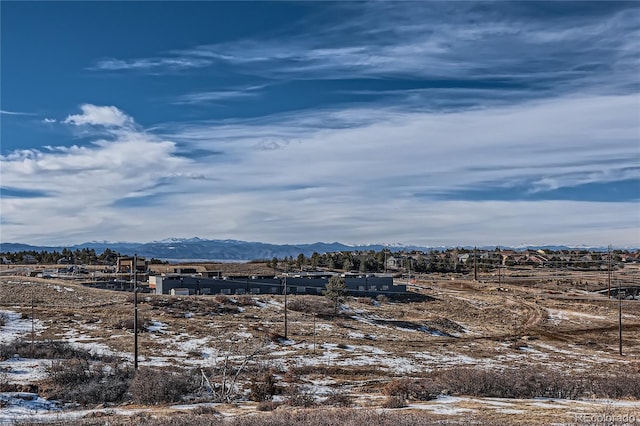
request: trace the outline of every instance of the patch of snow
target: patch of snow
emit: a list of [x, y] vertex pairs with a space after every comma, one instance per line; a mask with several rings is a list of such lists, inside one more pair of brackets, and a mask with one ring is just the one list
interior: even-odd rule
[[147, 329], [149, 332], [153, 332], [166, 333], [166, 329], [168, 328], [168, 325], [164, 323], [157, 321], [151, 321], [151, 325], [148, 326]]
[[353, 346], [353, 348], [357, 350], [361, 350], [367, 352], [378, 355], [385, 355], [389, 353], [379, 348], [374, 346], [364, 345], [358, 346]]
[[525, 413], [525, 411], [520, 409], [507, 408], [503, 408], [496, 411], [507, 414], [520, 414]]
[[17, 312], [11, 311], [0, 310], [0, 315], [4, 315], [5, 319], [5, 325], [0, 328], [0, 344], [9, 343], [17, 339], [22, 335], [30, 333], [33, 325], [34, 331], [42, 329], [42, 326], [39, 320], [33, 320], [26, 318], [22, 318], [22, 314]]
[[4, 392], [0, 394], [0, 401], [4, 406], [0, 413], [0, 424], [10, 423], [18, 416], [22, 414], [34, 414], [40, 412], [61, 411], [60, 403], [54, 401], [50, 401], [40, 397], [36, 393], [16, 392]]
[[455, 366], [462, 365], [469, 365], [484, 364], [483, 360], [478, 359], [463, 355], [450, 356], [448, 355], [433, 355], [428, 352], [409, 352], [417, 358], [436, 364], [441, 365]]
[[26, 359], [18, 357], [14, 357], [0, 362], [0, 371], [3, 371], [9, 383], [22, 384], [30, 384], [47, 377], [46, 369], [51, 364], [51, 360], [46, 360], [40, 359], [36, 360], [32, 359]]

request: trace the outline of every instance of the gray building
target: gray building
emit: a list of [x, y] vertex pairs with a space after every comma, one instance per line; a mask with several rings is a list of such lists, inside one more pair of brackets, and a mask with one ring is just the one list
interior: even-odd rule
[[[169, 274], [158, 276], [149, 276], [150, 289], [155, 289], [156, 294], [171, 294], [171, 289], [188, 289], [189, 294], [225, 294], [229, 295], [250, 294], [284, 294], [286, 281], [286, 290], [288, 294], [303, 294], [322, 295], [329, 280], [330, 274], [325, 275], [274, 277], [259, 277], [255, 276], [239, 277], [209, 278], [196, 275]], [[349, 292], [352, 296], [375, 296], [383, 294], [401, 294], [406, 292], [406, 285], [394, 285], [392, 276], [358, 275], [347, 275], [344, 279]]]

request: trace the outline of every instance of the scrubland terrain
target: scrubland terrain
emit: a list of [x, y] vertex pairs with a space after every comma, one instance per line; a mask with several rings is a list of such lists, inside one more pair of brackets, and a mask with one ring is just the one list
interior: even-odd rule
[[474, 281], [457, 276], [433, 275], [411, 283], [412, 297], [396, 300], [351, 297], [336, 313], [322, 296], [289, 296], [285, 337], [285, 296], [262, 295], [181, 297], [139, 294], [139, 371], [133, 375], [133, 294], [91, 289], [65, 281], [5, 276], [0, 280], [0, 299], [4, 316], [0, 345], [0, 422], [60, 421], [79, 424], [143, 424], [441, 424], [640, 424], [640, 301], [622, 300], [623, 356], [618, 353], [618, 301], [589, 291], [589, 283], [579, 286], [557, 280], [554, 285], [540, 285], [535, 280], [517, 284]]

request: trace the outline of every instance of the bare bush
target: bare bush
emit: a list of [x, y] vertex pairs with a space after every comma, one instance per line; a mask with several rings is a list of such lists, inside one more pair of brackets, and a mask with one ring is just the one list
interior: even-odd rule
[[460, 368], [453, 370], [447, 370], [434, 374], [431, 378], [454, 393], [467, 395], [504, 398], [529, 398], [542, 397], [574, 399], [586, 394], [589, 389], [587, 381], [583, 379], [559, 374], [553, 371], [542, 368], [510, 368], [500, 371], [469, 368]]
[[600, 397], [616, 399], [631, 398], [640, 399], [640, 375], [613, 375], [615, 376], [599, 377], [593, 377], [592, 379], [593, 393]]
[[264, 372], [264, 365], [260, 365], [261, 355], [266, 352], [266, 341], [258, 340], [253, 338], [241, 337], [233, 334], [218, 336], [217, 343], [211, 346], [216, 348], [216, 356], [217, 362], [212, 366], [200, 370], [201, 380], [201, 385], [209, 394], [212, 401], [221, 402], [230, 402], [244, 398], [242, 383], [243, 376]]
[[8, 375], [6, 371], [2, 370], [0, 370], [0, 392], [15, 392], [14, 387], [10, 384]]
[[353, 405], [353, 400], [348, 394], [340, 392], [332, 392], [323, 402], [322, 404], [337, 407], [349, 407]]
[[383, 402], [382, 407], [385, 408], [392, 409], [399, 408], [407, 407], [406, 400], [401, 397], [397, 396], [390, 396]]
[[199, 382], [199, 378], [189, 371], [173, 372], [147, 367], [143, 367], [137, 371], [130, 385], [129, 390], [134, 402], [149, 405], [170, 402], [175, 402], [180, 401], [186, 395], [195, 391]]
[[211, 406], [203, 405], [201, 405], [192, 410], [193, 414], [201, 416], [204, 415], [219, 415], [220, 413], [217, 409]]
[[326, 299], [315, 296], [292, 296], [287, 305], [290, 310], [300, 312], [317, 315], [321, 317], [330, 317], [334, 315], [333, 307], [330, 304]]
[[[134, 330], [135, 323], [133, 318], [125, 318], [120, 320], [115, 324], [115, 328], [124, 329], [132, 331]], [[139, 316], [138, 321], [138, 331], [139, 333], [147, 331], [147, 328], [152, 324], [147, 320], [141, 316]]]
[[73, 402], [86, 405], [113, 402], [120, 402], [125, 399], [132, 375], [131, 369], [114, 364], [92, 363], [85, 359], [72, 359], [68, 360], [54, 361], [47, 370], [48, 376], [43, 387], [43, 392], [47, 397], [67, 402]]
[[213, 296], [213, 300], [218, 303], [222, 304], [226, 304], [230, 303], [230, 300], [228, 296], [222, 294], [218, 294]]
[[316, 406], [316, 402], [315, 397], [312, 392], [299, 386], [295, 386], [288, 389], [288, 395], [285, 401], [286, 405], [297, 407], [310, 408]]
[[384, 394], [390, 397], [398, 397], [404, 400], [410, 399], [422, 401], [434, 400], [441, 392], [441, 388], [434, 382], [430, 380], [421, 380], [404, 378], [402, 379], [394, 380], [388, 383], [383, 390]]
[[[432, 417], [423, 413], [397, 412], [379, 412], [375, 410], [342, 408], [342, 409], [286, 410], [278, 409], [269, 413], [261, 413], [250, 416], [240, 416], [225, 418], [218, 416], [205, 416], [192, 413], [178, 414], [164, 417], [148, 416], [136, 416], [110, 417], [108, 423], [112, 426], [185, 426], [197, 425], [202, 426], [323, 426], [331, 425], [352, 426], [368, 425], [385, 426], [430, 426], [435, 424], [453, 424], [449, 421], [435, 423]], [[105, 418], [85, 419], [64, 420], [64, 426], [104, 426]], [[41, 424], [31, 421], [20, 423], [20, 426], [35, 426]], [[494, 422], [483, 422], [482, 425], [491, 426], [501, 424]], [[454, 424], [470, 424], [466, 422], [454, 422]]]
[[381, 294], [376, 297], [377, 301], [381, 304], [387, 303], [389, 302], [389, 298], [385, 295], [384, 295]]
[[106, 361], [112, 361], [114, 357], [99, 356], [83, 349], [75, 348], [66, 342], [49, 340], [45, 341], [37, 341], [32, 343], [24, 340], [16, 340], [12, 342], [0, 345], [0, 360], [8, 359], [16, 355], [23, 358], [46, 359], [100, 359]]
[[264, 401], [260, 402], [257, 406], [257, 410], [260, 411], [272, 411], [274, 410], [281, 405], [281, 403], [273, 401], [274, 400], [270, 400], [268, 401]]
[[250, 385], [250, 397], [253, 401], [260, 402], [271, 400], [273, 396], [280, 393], [280, 388], [277, 386], [275, 378], [270, 372], [266, 372], [260, 379], [252, 381]]
[[235, 304], [239, 305], [240, 306], [257, 306], [257, 302], [256, 301], [252, 296], [248, 295], [241, 295], [235, 298]]

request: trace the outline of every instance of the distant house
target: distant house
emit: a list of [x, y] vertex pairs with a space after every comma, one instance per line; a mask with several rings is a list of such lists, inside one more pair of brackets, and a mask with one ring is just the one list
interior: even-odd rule
[[[621, 261], [627, 263], [637, 263], [640, 259], [640, 254], [636, 253], [623, 253], [620, 257]], [[603, 260], [605, 260], [604, 256], [603, 255]]]
[[37, 263], [35, 256], [29, 254], [25, 254], [22, 259], [22, 262], [25, 263], [29, 264], [33, 264]]
[[398, 269], [400, 268], [402, 263], [401, 259], [398, 259], [392, 256], [388, 258], [387, 257], [386, 264], [387, 269]]
[[1, 260], [2, 260], [2, 264], [10, 264], [12, 263], [7, 257], [3, 256]]
[[[116, 273], [130, 273], [133, 271], [134, 257], [132, 256], [122, 256], [118, 257], [116, 265]], [[149, 262], [143, 257], [138, 256], [136, 259], [136, 268], [138, 272], [146, 272], [149, 266]]]

